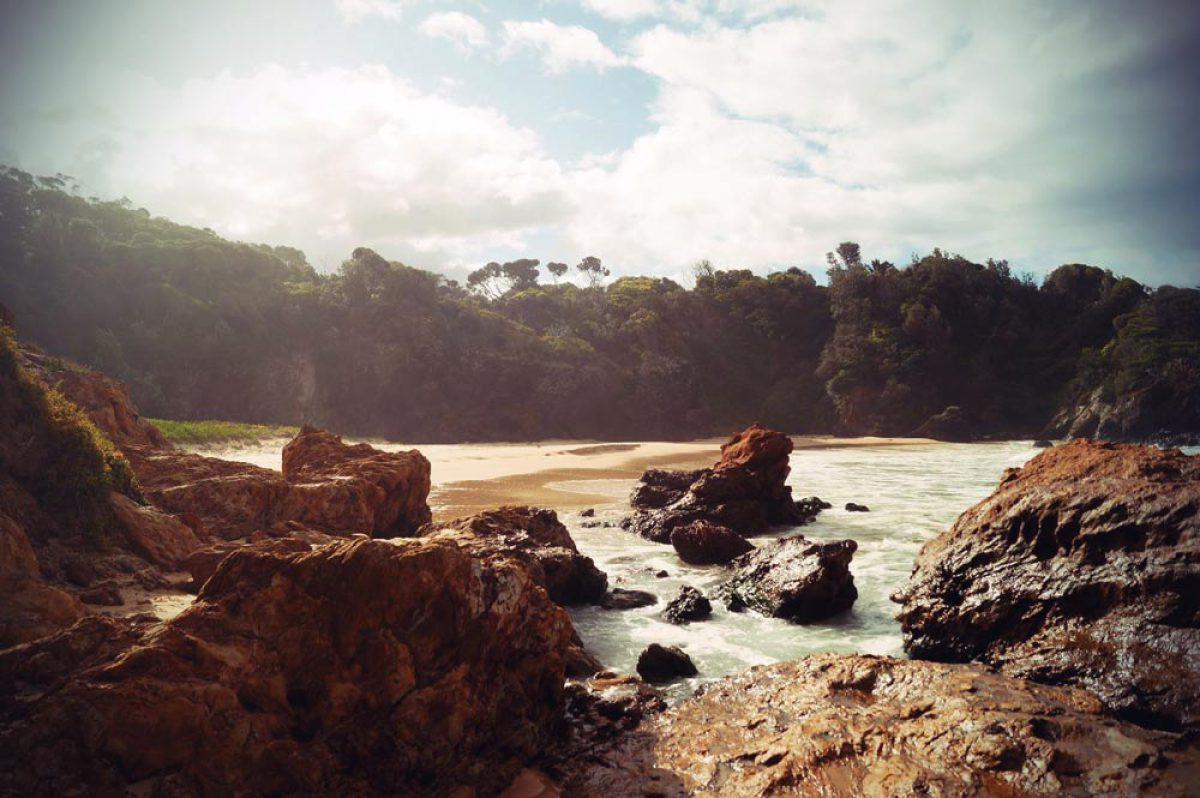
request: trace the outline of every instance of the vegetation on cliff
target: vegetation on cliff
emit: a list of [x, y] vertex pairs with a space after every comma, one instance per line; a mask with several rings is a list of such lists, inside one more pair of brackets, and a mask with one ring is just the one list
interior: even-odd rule
[[[831, 258], [827, 287], [796, 267], [765, 276], [699, 264], [691, 290], [665, 278], [621, 277], [606, 283], [609, 268], [590, 256], [574, 267], [579, 285], [563, 281], [566, 264], [545, 264], [553, 284], [542, 284], [538, 260], [481, 266], [463, 285], [358, 248], [335, 274], [319, 275], [296, 249], [230, 242], [209, 231], [178, 225], [127, 204], [78, 197], [62, 182], [7, 169], [0, 172], [0, 294], [25, 338], [129, 382], [138, 405], [153, 416], [296, 425], [309, 422], [344, 432], [414, 441], [564, 437], [685, 437], [722, 433], [756, 419], [787, 431], [963, 436], [1033, 434], [1062, 409], [1089, 399], [1099, 387], [1117, 395], [1165, 384], [1138, 395], [1169, 410], [1149, 413], [1142, 426], [1194, 429], [1200, 290], [1146, 287], [1096, 267], [1074, 264], [1058, 267], [1040, 286], [999, 260], [978, 264], [937, 249], [905, 266], [864, 260], [856, 245], [844, 243]], [[1105, 434], [1147, 434], [1115, 424]]]
[[299, 428], [294, 426], [253, 424], [211, 420], [185, 421], [165, 419], [147, 419], [159, 429], [168, 442], [183, 445], [257, 443], [263, 440], [292, 438], [299, 432]]

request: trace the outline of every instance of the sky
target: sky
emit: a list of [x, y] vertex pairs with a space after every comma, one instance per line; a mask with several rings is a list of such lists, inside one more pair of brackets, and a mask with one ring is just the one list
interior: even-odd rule
[[38, 174], [69, 173], [89, 196], [128, 198], [151, 212], [239, 239], [300, 247], [321, 270], [334, 270], [356, 245], [371, 247], [391, 259], [457, 276], [488, 261], [530, 257], [571, 263], [595, 254], [617, 274], [687, 275], [695, 261], [765, 272], [797, 265], [821, 275], [825, 253], [846, 239], [860, 242], [865, 256], [902, 263], [937, 246], [978, 261], [995, 256], [1038, 276], [1065, 262], [1088, 262], [1154, 284], [1200, 285], [1200, 3], [1189, 0], [1006, 2], [863, 0], [461, 0], [75, 0], [0, 0], [0, 161]]

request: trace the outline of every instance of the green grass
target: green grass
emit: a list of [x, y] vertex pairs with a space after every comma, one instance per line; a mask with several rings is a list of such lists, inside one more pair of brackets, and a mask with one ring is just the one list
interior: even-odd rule
[[182, 444], [251, 443], [263, 440], [294, 437], [299, 431], [299, 427], [251, 424], [223, 421], [184, 421], [152, 418], [148, 420], [158, 428], [171, 443]]

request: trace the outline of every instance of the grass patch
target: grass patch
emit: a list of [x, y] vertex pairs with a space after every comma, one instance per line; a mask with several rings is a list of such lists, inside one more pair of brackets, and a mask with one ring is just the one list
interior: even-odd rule
[[147, 420], [157, 427], [171, 443], [182, 444], [253, 443], [264, 440], [293, 437], [300, 431], [298, 427], [291, 426], [250, 424], [224, 421], [205, 420], [201, 421], [186, 421], [152, 418]]

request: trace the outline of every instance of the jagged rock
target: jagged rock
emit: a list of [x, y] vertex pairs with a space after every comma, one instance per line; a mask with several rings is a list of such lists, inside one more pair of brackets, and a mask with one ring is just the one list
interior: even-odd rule
[[557, 762], [576, 763], [590, 756], [595, 747], [637, 727], [644, 719], [666, 709], [666, 702], [658, 689], [631, 675], [618, 675], [611, 672], [601, 672], [586, 680], [569, 682], [565, 688], [567, 726], [565, 730], [566, 740], [554, 749], [550, 758]]
[[[130, 646], [92, 654], [40, 692], [28, 695], [7, 694], [0, 706], [0, 795], [124, 794], [134, 789], [157, 795], [375, 794], [444, 795], [459, 790], [495, 794], [555, 738], [561, 718], [564, 658], [572, 630], [565, 612], [552, 603], [520, 562], [500, 553], [479, 560], [447, 537], [437, 540], [345, 540], [301, 554], [238, 551], [224, 559], [191, 608], [162, 626], [144, 628]], [[0, 675], [39, 673], [36, 660], [48, 650], [41, 643], [0, 653]], [[95, 650], [94, 633], [81, 648]], [[50, 651], [73, 648], [62, 640]]]
[[184, 559], [204, 545], [191, 528], [173, 516], [151, 506], [144, 506], [121, 494], [113, 493], [110, 497], [112, 509], [124, 532], [131, 550], [150, 562], [171, 570], [177, 569]]
[[727, 527], [742, 536], [760, 533], [772, 525], [801, 524], [810, 520], [791, 498], [791, 490], [785, 483], [790, 468], [788, 458], [793, 443], [786, 435], [755, 424], [733, 436], [722, 448], [722, 457], [712, 468], [693, 472], [646, 471], [630, 502], [638, 512], [623, 522], [624, 528], [657, 542], [669, 542], [673, 530], [697, 520], [703, 520]]
[[858, 595], [848, 566], [858, 545], [852, 540], [822, 543], [795, 536], [774, 541], [740, 557], [731, 564], [736, 574], [718, 589], [735, 608], [748, 607], [766, 615], [804, 623], [820, 620], [850, 608]]
[[845, 503], [844, 509], [849, 512], [868, 512], [871, 510], [865, 505], [852, 502]]
[[73, 623], [88, 612], [79, 599], [62, 589], [46, 582], [41, 575], [37, 557], [22, 525], [0, 510], [0, 649], [33, 640], [56, 631]]
[[815, 517], [823, 510], [832, 508], [832, 504], [814, 496], [796, 500], [796, 504], [800, 512], [807, 517]]
[[670, 534], [670, 542], [683, 561], [694, 565], [715, 564], [725, 564], [739, 556], [754, 549], [754, 545], [728, 528], [702, 520], [697, 520], [673, 529]]
[[595, 516], [595, 508], [589, 508], [582, 510], [579, 514], [581, 517], [590, 518]]
[[508, 553], [526, 563], [534, 577], [557, 603], [566, 605], [599, 603], [604, 597], [607, 587], [607, 576], [595, 566], [592, 559], [581, 554], [566, 528], [552, 510], [510, 506], [447, 522], [429, 525], [419, 531], [420, 536], [435, 538], [447, 529], [460, 538], [462, 532], [469, 532], [473, 551], [496, 551]]
[[651, 606], [657, 603], [658, 599], [654, 594], [645, 591], [613, 588], [601, 599], [600, 606], [605, 609], [612, 610], [623, 610]]
[[39, 376], [44, 382], [57, 390], [86, 414], [90, 421], [118, 447], [133, 445], [155, 447], [168, 447], [167, 441], [158, 429], [140, 415], [130, 396], [128, 387], [122, 382], [82, 365], [25, 348], [21, 352], [25, 366]]
[[311, 544], [299, 538], [285, 537], [256, 543], [221, 543], [199, 549], [191, 554], [181, 562], [181, 567], [191, 574], [191, 583], [186, 588], [192, 592], [198, 592], [215, 572], [222, 561], [232, 552], [252, 549], [265, 553], [284, 554], [299, 553], [311, 550]]
[[1195, 751], [1176, 751], [1177, 737], [1109, 719], [1095, 697], [1083, 690], [1043, 686], [993, 673], [984, 667], [870, 657], [826, 654], [787, 663], [756, 667], [705, 686], [701, 692], [562, 765], [559, 775], [566, 794], [583, 798], [620, 795], [695, 796], [999, 796], [1188, 795], [1197, 782]]
[[1054, 445], [1051, 441], [1044, 439], [1038, 439], [1033, 442], [1033, 448], [1049, 448]]
[[377, 538], [410, 535], [431, 518], [427, 502], [430, 485], [430, 463], [417, 451], [386, 453], [364, 444], [348, 445], [332, 434], [306, 427], [284, 449], [284, 474], [252, 465], [175, 451], [132, 447], [126, 449], [144, 492], [154, 504], [177, 515], [198, 519], [205, 528], [225, 539], [239, 538], [282, 522], [296, 522], [332, 534], [365, 533]]
[[1081, 441], [1046, 449], [1022, 468], [1009, 470], [993, 494], [961, 515], [952, 529], [924, 545], [907, 586], [897, 597], [906, 648], [913, 656], [948, 661], [983, 660], [1011, 674], [1049, 683], [1078, 685], [1092, 690], [1122, 717], [1161, 728], [1200, 729], [1200, 470], [1200, 458], [1150, 447]]
[[639, 656], [635, 669], [642, 678], [651, 683], [671, 681], [678, 678], [695, 676], [698, 672], [695, 665], [687, 654], [676, 646], [665, 646], [655, 643], [649, 645]]
[[707, 619], [711, 615], [712, 609], [710, 601], [699, 591], [692, 587], [686, 585], [681, 587], [679, 593], [667, 603], [664, 613], [665, 617], [672, 623], [680, 624]]

